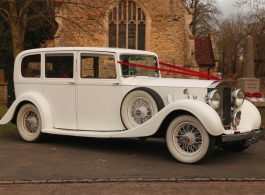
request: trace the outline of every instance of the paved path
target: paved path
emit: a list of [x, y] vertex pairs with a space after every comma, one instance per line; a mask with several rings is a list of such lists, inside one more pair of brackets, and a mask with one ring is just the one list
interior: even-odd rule
[[261, 141], [243, 152], [226, 152], [222, 150], [215, 150], [210, 159], [200, 165], [188, 165], [177, 162], [169, 153], [166, 147], [164, 140], [150, 139], [143, 141], [136, 139], [97, 139], [73, 137], [49, 135], [45, 143], [27, 143], [23, 141], [18, 137], [0, 138], [0, 182], [11, 181], [42, 182], [57, 181], [61, 182], [70, 180], [74, 182], [80, 180], [84, 180], [94, 181], [98, 179], [108, 180], [113, 179], [119, 180], [126, 179], [159, 179], [187, 180], [196, 178], [209, 179], [226, 180], [235, 178], [241, 180], [251, 180], [252, 177], [256, 181], [264, 181], [265, 175], [265, 141]]
[[154, 183], [146, 182], [131, 182], [121, 183], [89, 183], [81, 184], [83, 183], [61, 184], [26, 184], [6, 185], [0, 186], [0, 194], [7, 195], [12, 195], [16, 194], [23, 195], [27, 195], [31, 194], [38, 195], [58, 195], [56, 194], [65, 195], [81, 195], [85, 194], [98, 195], [133, 195], [137, 194], [142, 195], [247, 195], [260, 195], [264, 194], [265, 182], [215, 182], [211, 183], [205, 182], [182, 182], [178, 183], [170, 182], [152, 182]]

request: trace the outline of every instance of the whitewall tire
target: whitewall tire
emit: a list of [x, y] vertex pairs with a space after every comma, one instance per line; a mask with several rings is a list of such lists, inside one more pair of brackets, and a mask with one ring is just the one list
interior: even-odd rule
[[46, 134], [44, 134], [41, 132], [42, 124], [41, 117], [39, 112], [37, 108], [32, 104], [26, 104], [22, 106], [18, 112], [17, 117], [17, 126], [18, 132], [22, 139], [28, 142], [37, 142], [42, 141]]
[[151, 89], [150, 88], [140, 87], [141, 88], [136, 88], [127, 93], [127, 94], [124, 98], [121, 105], [121, 118], [124, 125], [127, 129], [130, 129], [137, 126], [142, 124], [150, 119], [159, 111], [164, 107], [164, 103], [160, 96], [159, 97], [158, 93]]
[[179, 161], [185, 163], [197, 164], [202, 162], [211, 155], [214, 149], [215, 145], [215, 138], [208, 133], [207, 131], [198, 119], [192, 116], [187, 115], [183, 115], [176, 118], [172, 120], [168, 127], [166, 135], [166, 140], [167, 146], [171, 154]]

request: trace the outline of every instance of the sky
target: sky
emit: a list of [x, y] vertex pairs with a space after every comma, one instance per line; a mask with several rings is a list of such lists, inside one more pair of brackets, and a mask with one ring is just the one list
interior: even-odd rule
[[221, 8], [223, 13], [226, 15], [228, 15], [232, 13], [232, 12], [236, 10], [236, 9], [233, 5], [235, 1], [236, 0], [217, 0], [218, 4], [219, 2], [220, 8]]

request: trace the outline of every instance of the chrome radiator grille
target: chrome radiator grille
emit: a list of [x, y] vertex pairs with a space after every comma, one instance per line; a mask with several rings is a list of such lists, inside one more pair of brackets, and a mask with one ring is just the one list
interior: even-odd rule
[[224, 82], [221, 82], [216, 85], [211, 86], [214, 88], [208, 88], [208, 91], [213, 91], [211, 90], [217, 89], [220, 94], [221, 98], [220, 105], [218, 109], [216, 109], [216, 111], [220, 117], [221, 120], [223, 124], [223, 126], [230, 126], [231, 124], [231, 86]]
[[231, 87], [227, 88], [223, 88], [223, 99], [222, 97], [223, 103], [223, 117], [224, 119], [223, 124], [224, 126], [229, 125], [231, 125]]

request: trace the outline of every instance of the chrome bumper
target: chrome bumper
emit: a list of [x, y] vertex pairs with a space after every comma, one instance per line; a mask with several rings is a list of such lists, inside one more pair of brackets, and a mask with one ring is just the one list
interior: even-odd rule
[[253, 138], [253, 139], [257, 139], [263, 135], [265, 135], [265, 130], [260, 130], [260, 129], [258, 130], [253, 130], [250, 132], [240, 134], [236, 134], [222, 135], [222, 142], [226, 142], [235, 141], [248, 139]]

